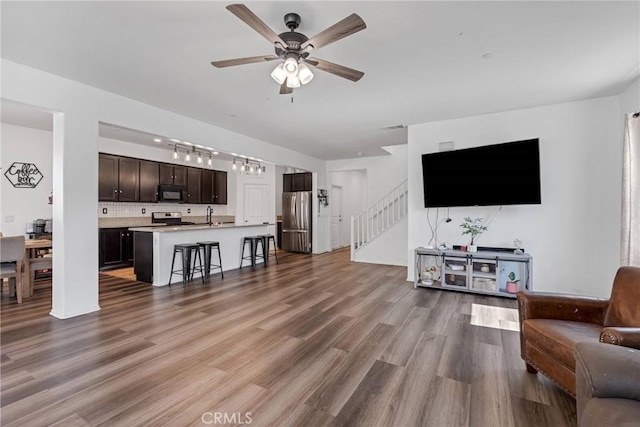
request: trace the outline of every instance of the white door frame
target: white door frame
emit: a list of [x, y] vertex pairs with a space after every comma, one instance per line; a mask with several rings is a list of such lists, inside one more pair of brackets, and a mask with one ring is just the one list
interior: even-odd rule
[[[331, 249], [335, 249], [340, 248], [345, 246], [344, 244], [343, 221], [344, 219], [342, 215], [343, 211], [342, 200], [342, 194], [343, 186], [332, 184], [331, 187], [331, 213], [330, 217], [331, 233]], [[334, 230], [333, 223], [334, 219], [333, 210], [337, 204], [334, 190], [339, 190], [340, 194], [339, 207], [340, 207], [338, 224], [337, 224], [339, 232], [339, 241], [337, 246], [334, 246], [333, 241], [334, 241], [333, 230]]]

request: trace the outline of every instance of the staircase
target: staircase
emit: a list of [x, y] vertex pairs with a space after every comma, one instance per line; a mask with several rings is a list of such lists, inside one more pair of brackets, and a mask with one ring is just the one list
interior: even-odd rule
[[407, 179], [383, 197], [372, 205], [362, 213], [351, 218], [351, 260], [354, 261], [355, 253], [378, 236], [387, 230], [407, 215], [408, 199], [408, 190]]

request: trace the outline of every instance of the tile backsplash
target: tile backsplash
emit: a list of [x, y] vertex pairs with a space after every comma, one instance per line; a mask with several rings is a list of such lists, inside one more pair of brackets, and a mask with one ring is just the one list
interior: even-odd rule
[[[229, 215], [233, 215], [236, 213], [228, 209], [228, 205], [209, 205], [162, 203], [129, 203], [107, 202], [98, 202], [98, 218], [144, 217], [151, 217], [152, 212], [181, 212], [183, 217], [187, 217], [196, 216], [201, 217], [206, 216], [206, 212], [207, 206], [211, 206], [214, 211], [214, 215], [220, 216]], [[107, 213], [102, 213], [105, 208]], [[146, 213], [141, 213], [144, 208]]]

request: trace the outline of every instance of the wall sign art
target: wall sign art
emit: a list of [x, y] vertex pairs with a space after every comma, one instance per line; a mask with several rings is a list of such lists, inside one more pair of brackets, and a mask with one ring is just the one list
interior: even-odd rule
[[4, 173], [5, 177], [10, 181], [15, 188], [35, 188], [44, 177], [35, 164], [19, 162], [14, 162]]

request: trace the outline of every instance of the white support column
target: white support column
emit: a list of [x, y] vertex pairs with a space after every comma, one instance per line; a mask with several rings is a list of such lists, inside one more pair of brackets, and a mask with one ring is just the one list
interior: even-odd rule
[[83, 112], [72, 112], [54, 114], [53, 149], [53, 246], [54, 250], [53, 263], [53, 297], [51, 315], [58, 318], [63, 319], [85, 314], [99, 310], [98, 273], [98, 221], [97, 217], [98, 183], [98, 119]]

